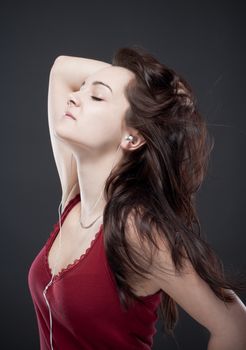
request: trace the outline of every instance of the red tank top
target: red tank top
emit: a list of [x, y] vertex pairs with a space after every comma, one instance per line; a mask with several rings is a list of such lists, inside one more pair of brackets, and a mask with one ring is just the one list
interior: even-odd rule
[[[144, 305], [137, 301], [129, 310], [123, 310], [119, 298], [113, 273], [108, 264], [104, 248], [103, 233], [103, 224], [100, 228], [90, 246], [83, 255], [65, 268], [60, 273], [54, 277], [53, 283], [49, 286], [46, 295], [50, 305], [52, 317], [53, 350], [111, 350], [124, 350], [151, 349], [153, 342], [153, 337], [157, 330], [155, 326], [158, 318], [157, 309], [161, 300], [161, 290], [154, 294], [143, 297]], [[30, 266], [28, 274], [28, 283], [36, 314], [40, 341], [40, 350], [50, 350], [50, 330], [49, 311], [43, 295], [43, 290], [52, 277], [48, 262], [48, 252], [59, 230], [59, 221], [52, 227], [54, 228], [45, 244]], [[66, 205], [61, 217], [61, 225], [71, 209], [80, 199], [80, 192]]]

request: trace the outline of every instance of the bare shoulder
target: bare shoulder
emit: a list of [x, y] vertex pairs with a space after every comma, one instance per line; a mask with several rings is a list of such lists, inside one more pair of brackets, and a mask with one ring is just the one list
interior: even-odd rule
[[160, 290], [159, 284], [156, 282], [155, 274], [151, 272], [151, 263], [153, 252], [148, 242], [138, 231], [135, 224], [135, 217], [134, 212], [128, 215], [125, 225], [125, 236], [128, 244], [129, 244], [131, 251], [134, 255], [133, 260], [147, 272], [148, 276], [146, 279], [146, 273], [144, 273], [144, 277], [139, 277], [139, 275], [133, 274], [128, 275], [128, 281], [131, 286], [135, 291], [135, 294], [139, 296], [148, 296], [154, 294]]
[[[148, 236], [138, 231], [135, 221], [135, 214], [133, 210], [127, 217], [125, 228], [125, 233], [127, 241], [134, 249], [139, 257], [142, 256], [143, 258], [141, 261], [145, 268], [147, 268], [153, 285], [162, 290], [168, 293], [173, 292], [169, 290], [171, 282], [177, 281], [177, 278], [182, 276], [193, 276], [193, 278], [198, 277], [194, 270], [190, 261], [183, 250], [182, 253], [184, 257], [182, 261], [183, 268], [182, 271], [178, 271], [173, 261], [169, 242], [164, 232], [160, 232], [153, 223], [150, 227], [149, 234]], [[182, 281], [181, 277], [178, 281]]]
[[[135, 219], [135, 214], [133, 210], [128, 216], [126, 221], [125, 230], [126, 237], [129, 243], [134, 246], [134, 248], [141, 252], [145, 251], [146, 254], [151, 254], [152, 249], [154, 249], [153, 264], [152, 268], [154, 269], [154, 266], [158, 267], [159, 265], [163, 265], [171, 269], [175, 270], [173, 262], [171, 256], [171, 251], [169, 246], [168, 241], [163, 232], [159, 232], [153, 223], [150, 228], [149, 237], [151, 237], [151, 241], [146, 235], [141, 234], [138, 230], [136, 226]], [[139, 209], [142, 214], [143, 214], [144, 209]]]

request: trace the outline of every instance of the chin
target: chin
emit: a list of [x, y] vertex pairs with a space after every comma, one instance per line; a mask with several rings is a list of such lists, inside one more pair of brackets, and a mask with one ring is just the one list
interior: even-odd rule
[[60, 139], [65, 140], [71, 140], [72, 142], [74, 131], [75, 131], [73, 127], [72, 129], [69, 124], [70, 124], [72, 120], [72, 122], [74, 122], [73, 118], [71, 121], [67, 121], [61, 120], [57, 122], [56, 123], [54, 130], [55, 136]]

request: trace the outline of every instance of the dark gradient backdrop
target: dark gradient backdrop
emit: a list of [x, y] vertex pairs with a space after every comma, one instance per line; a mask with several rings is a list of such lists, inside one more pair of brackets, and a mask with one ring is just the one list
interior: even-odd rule
[[[244, 2], [206, 1], [141, 1], [24, 1], [1, 3], [1, 97], [1, 166], [2, 201], [1, 268], [1, 349], [39, 349], [39, 342], [36, 318], [27, 283], [28, 268], [42, 247], [58, 217], [58, 206], [61, 196], [61, 189], [49, 139], [47, 110], [48, 74], [55, 58], [60, 54], [86, 57], [110, 62], [114, 51], [119, 47], [135, 44], [143, 46], [161, 60], [185, 76], [195, 90], [201, 110], [209, 125], [209, 130], [215, 138], [215, 145], [207, 178], [199, 194], [198, 201], [201, 224], [209, 240], [223, 261], [225, 268], [231, 271], [245, 270], [245, 182], [246, 176], [245, 155], [246, 151], [245, 94], [246, 59], [245, 44], [245, 13]], [[180, 348], [184, 350], [207, 349], [208, 332], [181, 309], [180, 320], [175, 332]], [[178, 349], [173, 341], [162, 336], [158, 322], [158, 331], [154, 339], [153, 349]], [[240, 296], [245, 303], [245, 295]]]

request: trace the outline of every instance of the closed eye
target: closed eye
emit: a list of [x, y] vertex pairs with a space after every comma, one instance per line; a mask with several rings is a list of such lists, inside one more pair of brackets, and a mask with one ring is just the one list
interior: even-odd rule
[[102, 101], [104, 99], [97, 98], [99, 97], [91, 96], [92, 99], [98, 101]]

